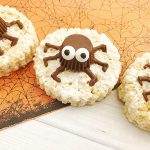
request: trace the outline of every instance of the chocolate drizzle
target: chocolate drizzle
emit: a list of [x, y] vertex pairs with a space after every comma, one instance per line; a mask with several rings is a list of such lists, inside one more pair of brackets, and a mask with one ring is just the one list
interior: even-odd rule
[[[18, 38], [11, 36], [7, 34], [7, 28], [12, 26], [16, 24], [16, 26], [17, 24], [19, 28], [22, 29], [23, 29], [23, 24], [18, 20], [10, 22], [11, 23], [5, 22], [0, 16], [0, 40], [5, 39], [7, 39], [11, 41], [11, 47], [16, 45], [18, 41]], [[0, 55], [1, 57], [4, 53], [1, 48], [0, 50]]]
[[[61, 82], [61, 79], [58, 78], [57, 75], [65, 70], [70, 70], [76, 72], [85, 72], [91, 79], [89, 83], [90, 86], [92, 86], [97, 82], [97, 78], [92, 72], [90, 69], [90, 65], [95, 63], [101, 66], [103, 71], [106, 72], [108, 68], [109, 67], [107, 63], [102, 62], [98, 60], [94, 57], [95, 52], [101, 50], [104, 52], [107, 52], [106, 45], [102, 44], [94, 48], [91, 42], [87, 37], [80, 34], [73, 34], [69, 36], [63, 41], [63, 42], [61, 46], [51, 45], [53, 44], [46, 43], [44, 48], [44, 52], [47, 52], [48, 48], [52, 48], [57, 50], [59, 51], [56, 55], [52, 56], [46, 57], [43, 59], [45, 67], [49, 66], [48, 65], [48, 61], [50, 60], [54, 60], [59, 59], [61, 66], [58, 68], [56, 70], [51, 76], [55, 81], [60, 82]], [[76, 55], [78, 50], [81, 49], [82, 49], [86, 50], [86, 54], [85, 52], [81, 53], [79, 57], [82, 55], [82, 56], [84, 60], [87, 56], [88, 58], [86, 61], [82, 61], [84, 62], [77, 60], [80, 59], [74, 56], [72, 59], [65, 59], [63, 55], [62, 56], [63, 51], [63, 47], [64, 48], [68, 46], [72, 47], [75, 51], [75, 55]], [[72, 51], [69, 51], [67, 48], [66, 55], [66, 56], [70, 54], [68, 53], [72, 53], [73, 49]], [[89, 54], [89, 58], [87, 55]]]
[[[138, 79], [139, 84], [142, 86], [143, 85], [143, 81], [150, 82], [150, 77], [144, 76], [139, 76]], [[148, 96], [150, 95], [150, 91], [146, 92], [145, 91], [142, 93], [144, 98], [147, 103], [148, 100]], [[150, 68], [150, 64], [146, 64], [144, 67], [144, 69]]]

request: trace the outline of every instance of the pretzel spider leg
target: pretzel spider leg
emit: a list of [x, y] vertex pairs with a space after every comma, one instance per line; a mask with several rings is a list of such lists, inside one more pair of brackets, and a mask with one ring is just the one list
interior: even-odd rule
[[92, 86], [97, 82], [97, 78], [88, 67], [87, 69], [86, 67], [85, 72], [91, 79], [89, 83], [90, 86]]
[[0, 47], [0, 55], [1, 57], [4, 53], [4, 52]]
[[5, 33], [5, 34], [2, 35], [2, 39], [3, 38], [7, 39], [11, 41], [11, 46], [13, 46], [17, 44], [18, 40], [18, 38], [11, 36]]
[[102, 50], [103, 52], [107, 52], [107, 50], [106, 45], [102, 44], [98, 46], [93, 48], [93, 53], [94, 53], [99, 50]]
[[19, 25], [17, 26], [21, 29], [23, 29], [23, 24], [18, 20], [14, 21], [11, 21], [13, 22], [7, 23], [8, 28], [9, 27], [15, 25]]
[[98, 65], [102, 66], [102, 70], [105, 72], [106, 72], [109, 66], [108, 63], [104, 63], [100, 61], [95, 58], [94, 59], [94, 63], [98, 64]]
[[150, 63], [146, 64], [146, 66], [145, 64], [144, 69], [149, 68], [150, 68]]
[[66, 68], [61, 66], [57, 68], [56, 71], [51, 74], [51, 76], [55, 81], [60, 82], [61, 82], [61, 80], [58, 76], [57, 78], [57, 75], [65, 70], [65, 69]]
[[57, 55], [51, 56], [50, 56], [43, 58], [44, 64], [46, 68], [48, 65], [48, 61], [51, 60], [55, 60], [60, 57], [60, 53], [55, 54]]
[[150, 77], [140, 76], [138, 78], [138, 82], [141, 84], [139, 85], [143, 85], [143, 83], [141, 82], [145, 81], [150, 82]]
[[150, 91], [146, 92], [143, 92], [143, 96], [145, 99], [147, 103], [148, 100], [148, 96], [150, 95]]
[[45, 43], [44, 50], [44, 52], [47, 52], [48, 48], [52, 48], [58, 50], [59, 50], [60, 46], [53, 45], [49, 43]]
[[[143, 83], [142, 84], [143, 81], [150, 82], [150, 77], [140, 76], [139, 75], [138, 80], [139, 83], [142, 87]], [[150, 95], [150, 91], [146, 92], [144, 92], [142, 93], [144, 98], [146, 101], [147, 103], [148, 99], [148, 95]]]

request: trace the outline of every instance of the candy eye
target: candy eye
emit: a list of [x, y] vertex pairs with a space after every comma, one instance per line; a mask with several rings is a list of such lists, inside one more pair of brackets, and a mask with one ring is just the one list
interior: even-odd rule
[[88, 60], [89, 56], [89, 51], [85, 48], [79, 48], [76, 52], [76, 59], [80, 62], [84, 62]]
[[75, 54], [75, 49], [71, 46], [65, 46], [62, 50], [62, 57], [66, 60], [70, 60], [74, 58]]

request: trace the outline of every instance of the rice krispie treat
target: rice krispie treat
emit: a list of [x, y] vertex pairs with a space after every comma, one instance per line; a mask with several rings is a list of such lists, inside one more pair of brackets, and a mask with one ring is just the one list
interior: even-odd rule
[[121, 69], [120, 56], [117, 49], [111, 42], [105, 34], [98, 34], [97, 31], [88, 29], [71, 28], [69, 29], [62, 28], [50, 34], [42, 41], [41, 40], [40, 46], [36, 49], [35, 62], [34, 66], [36, 71], [36, 75], [39, 82], [41, 88], [45, 90], [48, 95], [65, 103], [70, 103], [75, 106], [82, 106], [86, 104], [93, 104], [97, 101], [104, 99], [112, 90], [114, 86], [118, 80]]
[[11, 74], [9, 73], [16, 70], [20, 67], [25, 65], [32, 60], [33, 56], [35, 52], [35, 49], [38, 43], [38, 41], [36, 33], [34, 28], [30, 20], [27, 19], [22, 13], [18, 12], [15, 8], [11, 8], [7, 6], [1, 6], [0, 4], [0, 77], [5, 76]]
[[150, 132], [150, 53], [146, 53], [142, 56], [137, 58], [133, 64], [128, 68], [124, 75], [124, 77], [121, 85], [118, 89], [119, 98], [124, 102], [125, 102], [124, 111], [125, 115], [127, 116], [128, 120], [137, 126], [145, 130], [149, 130]]

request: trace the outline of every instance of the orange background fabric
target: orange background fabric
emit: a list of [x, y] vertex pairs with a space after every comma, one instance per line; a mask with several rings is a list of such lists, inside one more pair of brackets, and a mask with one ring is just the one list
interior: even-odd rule
[[[112, 41], [119, 50], [121, 56], [121, 60], [123, 68], [122, 70], [121, 77], [123, 73], [136, 57], [144, 52], [149, 51], [150, 53], [150, 10], [149, 12], [150, 5], [149, 0], [143, 0], [141, 1], [135, 0], [71, 0], [0, 0], [0, 4], [5, 6], [6, 5], [16, 7], [20, 11], [24, 13], [33, 23], [38, 35], [40, 41], [42, 39], [48, 34], [58, 29], [63, 27], [67, 28], [74, 27], [87, 28], [96, 29], [100, 33], [105, 33]], [[21, 68], [20, 70], [13, 73], [7, 77], [0, 78], [0, 128], [8, 126], [24, 120], [65, 106], [59, 102], [45, 95], [45, 92], [41, 90], [36, 82], [34, 69], [33, 68], [33, 63], [29, 63], [25, 68]]]

